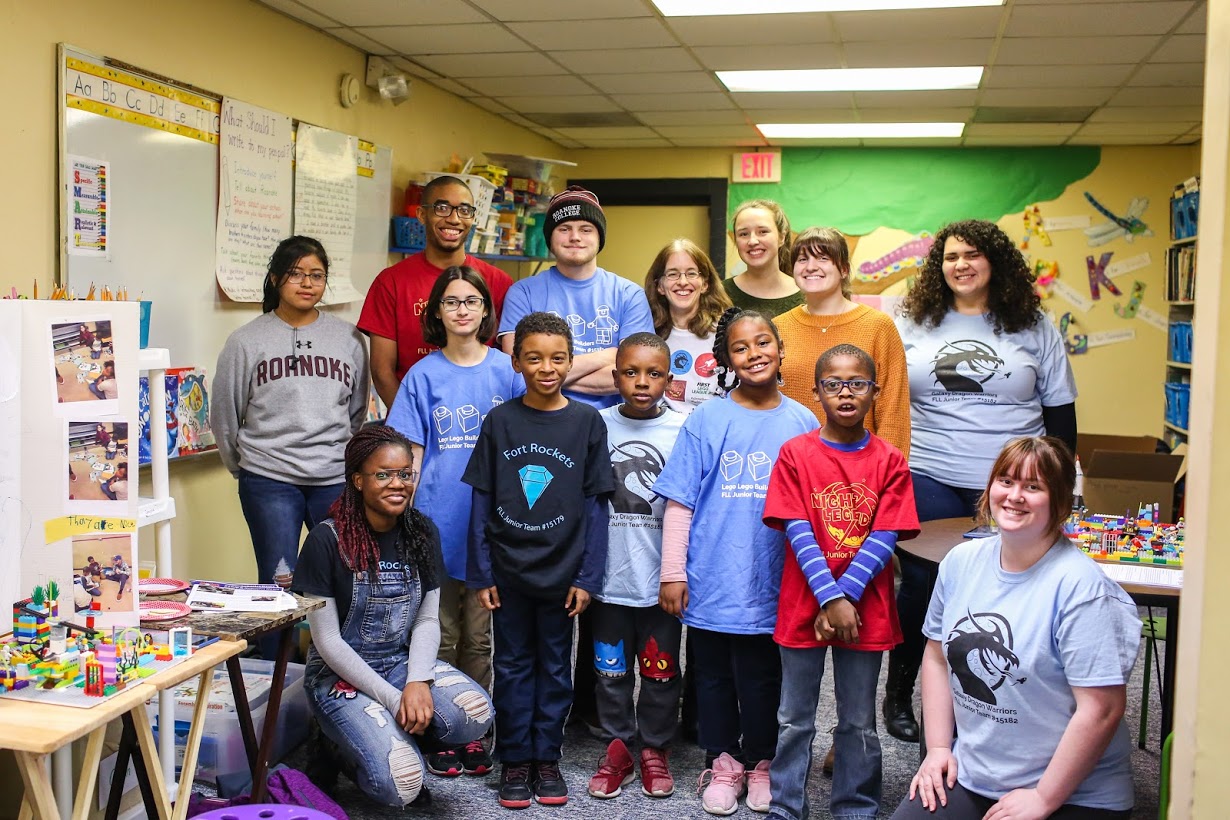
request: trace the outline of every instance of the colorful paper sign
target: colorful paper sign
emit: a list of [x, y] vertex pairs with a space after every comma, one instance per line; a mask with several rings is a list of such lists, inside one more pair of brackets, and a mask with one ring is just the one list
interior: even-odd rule
[[70, 154], [68, 158], [67, 179], [67, 197], [68, 255], [108, 258], [108, 220], [111, 203], [108, 193], [110, 172], [110, 162]]
[[1106, 268], [1114, 252], [1107, 252], [1102, 254], [1099, 261], [1095, 264], [1093, 256], [1087, 256], [1087, 266], [1091, 297], [1095, 301], [1100, 300], [1100, 286], [1104, 284], [1108, 291], [1117, 296], [1121, 296], [1122, 292], [1106, 274]]
[[114, 518], [86, 515], [68, 515], [62, 517], [48, 520], [44, 522], [45, 543], [50, 544], [76, 535], [136, 532], [136, 519], [128, 518]]
[[1115, 304], [1114, 309], [1115, 314], [1125, 319], [1132, 319], [1136, 316], [1141, 304], [1146, 286], [1144, 282], [1135, 280], [1127, 305]]

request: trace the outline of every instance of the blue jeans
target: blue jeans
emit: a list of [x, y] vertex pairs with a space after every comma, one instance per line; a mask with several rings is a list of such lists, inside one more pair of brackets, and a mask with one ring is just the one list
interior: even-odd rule
[[777, 716], [782, 686], [780, 653], [771, 636], [763, 634], [749, 635], [723, 633], [688, 627], [694, 648], [698, 720], [698, 742], [709, 760], [725, 752], [751, 766], [773, 758], [778, 736]]
[[[838, 721], [833, 744], [835, 756], [830, 808], [833, 818], [875, 818], [879, 807], [882, 777], [881, 749], [876, 730], [875, 701], [883, 652], [832, 647], [836, 705]], [[770, 816], [792, 820], [807, 818], [809, 811], [806, 786], [812, 763], [816, 715], [827, 648], [794, 649], [781, 647], [782, 683], [781, 704], [776, 717], [780, 725], [776, 751], [770, 770], [771, 801]]]
[[566, 719], [573, 700], [572, 664], [573, 620], [568, 616], [563, 596], [542, 599], [529, 596], [506, 585], [499, 585], [501, 607], [493, 611], [493, 699], [496, 711], [496, 754], [504, 764], [537, 761], [551, 762], [560, 760]]
[[251, 535], [257, 566], [259, 583], [272, 583], [279, 563], [283, 560], [292, 573], [297, 561], [303, 527], [309, 530], [328, 517], [328, 509], [341, 493], [345, 482], [326, 485], [296, 485], [264, 477], [241, 469], [238, 481], [238, 488], [241, 507]]

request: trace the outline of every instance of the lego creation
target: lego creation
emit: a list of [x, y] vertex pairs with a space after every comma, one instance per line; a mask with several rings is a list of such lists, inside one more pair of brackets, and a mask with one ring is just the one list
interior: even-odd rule
[[1064, 531], [1080, 548], [1096, 560], [1110, 562], [1133, 563], [1181, 568], [1183, 563], [1185, 524], [1181, 517], [1176, 524], [1164, 524], [1159, 521], [1158, 504], [1142, 504], [1134, 516], [1129, 509], [1124, 515], [1089, 514], [1083, 509], [1075, 510], [1065, 524]]

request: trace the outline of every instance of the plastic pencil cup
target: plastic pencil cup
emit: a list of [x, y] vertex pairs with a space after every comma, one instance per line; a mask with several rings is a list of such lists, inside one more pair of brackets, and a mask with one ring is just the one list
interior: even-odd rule
[[139, 302], [140, 308], [140, 348], [144, 349], [149, 347], [149, 337], [152, 302], [144, 299]]

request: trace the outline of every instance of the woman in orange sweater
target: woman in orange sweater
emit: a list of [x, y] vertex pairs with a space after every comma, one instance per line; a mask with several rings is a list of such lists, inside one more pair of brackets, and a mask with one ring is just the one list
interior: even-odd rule
[[816, 362], [820, 355], [833, 346], [845, 343], [852, 344], [869, 353], [875, 362], [881, 393], [865, 419], [866, 428], [896, 447], [908, 458], [911, 432], [908, 377], [903, 344], [894, 322], [888, 315], [850, 300], [850, 251], [844, 236], [834, 228], [812, 227], [799, 234], [791, 246], [791, 262], [793, 277], [804, 296], [804, 303], [777, 317], [775, 321], [783, 343], [785, 357], [781, 365], [782, 392], [812, 410], [823, 425], [823, 410], [814, 393]]

